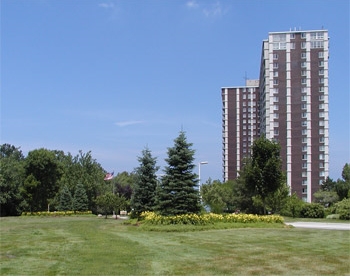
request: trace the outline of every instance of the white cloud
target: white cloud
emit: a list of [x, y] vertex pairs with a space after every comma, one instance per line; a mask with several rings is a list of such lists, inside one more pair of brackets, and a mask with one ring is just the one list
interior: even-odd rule
[[203, 12], [206, 17], [212, 17], [221, 16], [223, 14], [223, 10], [220, 2], [216, 2], [215, 4], [210, 5], [210, 6], [203, 9]]
[[225, 14], [227, 12], [226, 11], [223, 7], [220, 1], [216, 1], [215, 3], [209, 4], [199, 4], [195, 1], [197, 0], [191, 0], [186, 3], [187, 8], [193, 10], [197, 10], [201, 12], [204, 16], [208, 18], [211, 17], [219, 17]]
[[100, 7], [107, 9], [113, 9], [115, 7], [113, 3], [109, 2], [111, 3], [100, 3], [99, 6]]
[[191, 9], [194, 8], [198, 8], [199, 6], [195, 0], [190, 0], [192, 1], [188, 1], [186, 4], [187, 7]]
[[137, 121], [129, 120], [131, 121], [125, 121], [117, 122], [114, 124], [120, 127], [123, 127], [131, 125], [141, 124], [145, 122], [143, 121]]

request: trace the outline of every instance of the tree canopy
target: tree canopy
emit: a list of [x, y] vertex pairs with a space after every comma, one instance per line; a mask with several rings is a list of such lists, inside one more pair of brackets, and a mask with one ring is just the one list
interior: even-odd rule
[[285, 178], [282, 169], [282, 161], [280, 157], [280, 145], [273, 141], [268, 140], [265, 136], [262, 136], [253, 142], [252, 149], [251, 158], [247, 160], [245, 167], [243, 169], [244, 173], [243, 176], [245, 185], [252, 194], [260, 199], [263, 205], [264, 213], [266, 213], [266, 200], [269, 196], [277, 191], [285, 182]]

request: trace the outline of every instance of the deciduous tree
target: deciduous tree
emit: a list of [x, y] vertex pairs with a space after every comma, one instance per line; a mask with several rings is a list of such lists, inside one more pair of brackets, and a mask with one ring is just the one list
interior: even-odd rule
[[264, 209], [264, 213], [266, 213], [266, 198], [280, 188], [285, 183], [285, 178], [282, 169], [282, 161], [280, 157], [280, 146], [278, 143], [268, 140], [263, 136], [253, 142], [251, 160], [244, 168], [245, 174], [245, 184], [249, 190], [253, 192], [254, 196], [258, 196], [262, 201]]
[[19, 205], [21, 201], [20, 188], [23, 184], [25, 176], [24, 172], [24, 157], [21, 150], [12, 145], [8, 144], [4, 144], [0, 146], [0, 216], [12, 216], [20, 214], [21, 210]]

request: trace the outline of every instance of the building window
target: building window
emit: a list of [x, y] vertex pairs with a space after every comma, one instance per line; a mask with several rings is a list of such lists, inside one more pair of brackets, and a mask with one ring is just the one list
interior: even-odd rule
[[295, 49], [295, 43], [293, 42], [290, 43], [290, 48], [293, 49]]
[[279, 101], [279, 97], [278, 96], [274, 96], [273, 98], [273, 102], [278, 102]]
[[324, 171], [320, 171], [319, 176], [321, 177], [325, 177], [325, 172]]
[[278, 55], [279, 54], [275, 53], [273, 55], [273, 60], [277, 60], [278, 59]]
[[279, 118], [279, 114], [278, 113], [274, 113], [273, 116], [274, 119], [278, 119]]
[[302, 129], [302, 135], [307, 135], [307, 130], [306, 129]]
[[319, 147], [319, 151], [325, 151], [325, 146], [324, 145], [320, 145]]
[[307, 154], [303, 154], [302, 156], [302, 160], [307, 160]]
[[319, 84], [324, 84], [324, 78], [319, 78]]
[[273, 94], [277, 94], [279, 91], [279, 89], [277, 88], [271, 88], [271, 91]]
[[273, 63], [273, 67], [274, 69], [278, 69], [278, 63]]
[[286, 43], [284, 42], [278, 42], [276, 43], [277, 42], [273, 43], [273, 50], [282, 50], [286, 49]]
[[302, 68], [306, 68], [307, 65], [306, 62], [301, 62], [301, 66]]
[[324, 69], [322, 68], [323, 69], [319, 69], [319, 75], [324, 75]]
[[301, 109], [306, 110], [307, 108], [307, 104], [305, 103], [303, 103], [301, 107]]
[[301, 33], [301, 38], [306, 38], [306, 33]]
[[325, 156], [324, 154], [319, 154], [319, 160], [324, 160]]
[[307, 152], [307, 146], [302, 146], [302, 150], [303, 152]]
[[[320, 61], [319, 62], [319, 67], [324, 67], [324, 61], [322, 60]], [[323, 52], [322, 51], [322, 53], [323, 53]]]
[[305, 137], [302, 138], [302, 143], [307, 143], [307, 138]]
[[307, 88], [306, 87], [302, 87], [301, 89], [301, 93], [307, 93]]
[[302, 118], [307, 118], [307, 113], [305, 112], [302, 113]]
[[325, 113], [324, 112], [320, 112], [319, 115], [320, 118], [324, 118], [325, 117]]
[[278, 110], [279, 109], [279, 105], [275, 104], [274, 106], [273, 104], [273, 110]]
[[325, 104], [321, 103], [320, 105], [319, 103], [319, 109], [324, 109], [325, 108]]
[[306, 78], [302, 78], [301, 80], [301, 84], [305, 85], [307, 83], [307, 79]]
[[307, 163], [302, 163], [302, 167], [303, 169], [307, 168]]
[[318, 57], [320, 58], [324, 58], [324, 51], [323, 53], [322, 51], [318, 53]]
[[302, 177], [305, 177], [303, 178], [307, 177], [307, 172], [305, 171], [302, 172]]
[[319, 92], [324, 92], [324, 87], [322, 86], [320, 87], [319, 88]]
[[324, 39], [324, 33], [322, 32], [313, 32], [310, 34], [311, 38], [312, 39]]
[[306, 70], [302, 70], [301, 72], [301, 76], [307, 76], [307, 71]]
[[306, 52], [302, 52], [301, 54], [301, 58], [304, 59], [306, 59]]
[[301, 42], [301, 49], [305, 49], [306, 47], [306, 42]]
[[325, 121], [321, 120], [320, 122], [319, 120], [319, 126], [324, 127], [325, 125]]
[[324, 143], [325, 141], [325, 139], [322, 135], [320, 138], [319, 136], [319, 141], [320, 143]]
[[319, 168], [324, 168], [324, 162], [320, 162], [319, 164]]
[[279, 130], [275, 128], [274, 130], [274, 134], [275, 136], [279, 135]]
[[273, 79], [273, 83], [274, 85], [278, 85], [278, 79]]
[[286, 34], [284, 33], [282, 34], [274, 34], [273, 37], [273, 41], [278, 42], [282, 41], [285, 42], [286, 40]]
[[291, 33], [290, 36], [291, 39], [294, 39], [295, 37], [295, 33]]
[[319, 133], [320, 135], [324, 135], [324, 129], [319, 129]]
[[301, 97], [301, 101], [307, 101], [307, 96], [306, 95], [302, 95]]
[[311, 49], [320, 48], [324, 48], [324, 41], [311, 41], [311, 45], [310, 47]]

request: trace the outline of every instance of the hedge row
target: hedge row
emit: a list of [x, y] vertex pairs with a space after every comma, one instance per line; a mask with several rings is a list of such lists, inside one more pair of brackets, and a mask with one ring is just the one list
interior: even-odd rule
[[220, 222], [229, 223], [255, 223], [259, 222], [272, 223], [283, 223], [284, 221], [283, 217], [274, 215], [270, 215], [262, 216], [250, 214], [219, 214], [209, 213], [200, 215], [194, 214], [187, 214], [172, 216], [162, 216], [157, 214], [153, 212], [142, 212], [141, 215], [141, 220], [145, 223], [153, 224], [158, 225], [162, 224], [163, 225], [182, 224], [203, 225], [212, 224]]
[[51, 212], [47, 211], [42, 211], [40, 212], [22, 212], [21, 216], [62, 216], [81, 215], [87, 215], [92, 214], [92, 211], [55, 211]]

